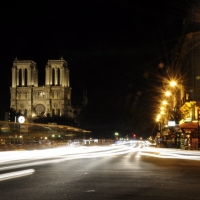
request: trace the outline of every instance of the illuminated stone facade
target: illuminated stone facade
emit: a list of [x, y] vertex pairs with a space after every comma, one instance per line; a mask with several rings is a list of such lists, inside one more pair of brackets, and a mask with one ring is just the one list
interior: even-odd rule
[[194, 1], [189, 11], [187, 16], [184, 21], [185, 24], [184, 29], [184, 34], [179, 44], [175, 54], [174, 65], [174, 69], [180, 80], [178, 91], [179, 89], [181, 92], [181, 97], [178, 103], [178, 107], [181, 113], [180, 123], [197, 120], [197, 111], [200, 107], [200, 66], [199, 68], [200, 60], [200, 21], [199, 23], [200, 15], [199, 17], [200, 1]]
[[36, 63], [30, 60], [19, 60], [15, 59], [13, 63], [12, 70], [12, 85], [10, 88], [11, 99], [10, 102], [10, 108], [27, 116], [35, 117], [38, 116], [55, 116], [53, 115], [70, 117], [74, 118], [73, 109], [71, 105], [71, 95], [70, 78], [68, 64], [62, 57], [60, 60], [48, 60], [45, 70], [45, 86], [38, 86], [38, 72], [37, 68]]

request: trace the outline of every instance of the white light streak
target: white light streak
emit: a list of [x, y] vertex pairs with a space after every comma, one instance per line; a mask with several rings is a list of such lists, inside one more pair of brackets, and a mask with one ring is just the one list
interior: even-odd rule
[[34, 173], [36, 171], [33, 169], [28, 169], [24, 170], [15, 172], [6, 173], [4, 174], [0, 174], [0, 181], [2, 181], [6, 180], [20, 177], [30, 175]]
[[20, 151], [0, 152], [0, 171], [21, 168], [34, 166], [57, 162], [61, 162], [69, 160], [80, 159], [84, 159], [102, 157], [110, 157], [125, 156], [128, 160], [128, 156], [131, 156], [132, 153], [136, 152], [136, 156], [139, 160], [141, 156], [148, 156], [166, 159], [168, 158], [173, 159], [200, 160], [200, 151], [189, 151], [177, 149], [169, 149], [150, 147], [143, 147], [149, 143], [142, 141], [135, 141], [135, 140], [128, 143], [127, 142], [114, 145], [107, 146], [79, 147], [66, 147], [50, 149], [29, 151]]

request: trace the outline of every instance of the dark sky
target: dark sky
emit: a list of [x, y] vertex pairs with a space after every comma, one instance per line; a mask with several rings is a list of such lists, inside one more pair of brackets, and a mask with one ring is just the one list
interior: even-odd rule
[[[147, 95], [145, 105], [149, 105], [150, 94], [147, 94], [152, 83], [154, 78], [152, 74], [159, 73], [158, 63], [161, 62], [168, 64], [171, 50], [177, 42], [182, 33], [182, 26], [183, 18], [188, 7], [189, 3], [184, 0], [142, 0], [138, 1], [130, 0], [74, 0], [38, 1], [17, 1], [13, 3], [7, 1], [0, 9], [0, 64], [1, 68], [0, 91], [1, 93], [0, 100], [2, 108], [9, 108], [9, 88], [11, 84], [11, 71], [12, 63], [16, 56], [22, 60], [32, 60], [36, 62], [39, 70], [39, 84], [44, 84], [44, 70], [48, 59], [59, 59], [62, 55], [69, 64], [71, 76], [71, 84], [73, 95], [72, 102], [75, 104], [82, 100], [82, 91], [87, 90], [89, 102], [94, 113], [90, 116], [98, 116], [102, 117], [106, 115], [112, 118], [112, 114], [117, 115], [120, 113], [115, 108], [120, 106], [120, 100], [123, 95], [127, 96], [131, 93], [134, 96], [142, 96]], [[107, 127], [105, 118], [102, 124]], [[107, 108], [112, 110], [106, 113]], [[116, 102], [117, 106], [112, 108]]]

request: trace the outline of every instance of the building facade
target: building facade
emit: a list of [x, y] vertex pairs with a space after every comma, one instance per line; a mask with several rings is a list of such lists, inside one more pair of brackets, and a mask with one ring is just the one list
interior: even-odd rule
[[185, 142], [186, 146], [191, 149], [198, 149], [198, 143], [200, 139], [198, 133], [198, 111], [200, 108], [200, 15], [199, 17], [200, 1], [193, 1], [191, 8], [188, 13], [184, 21], [184, 25], [183, 36], [178, 45], [175, 51], [173, 65], [174, 71], [177, 75], [178, 83], [176, 91], [176, 95], [177, 103], [175, 109], [180, 113], [179, 118], [179, 126], [182, 130], [184, 134], [182, 134]]
[[[70, 86], [70, 71], [68, 67], [68, 63], [62, 58], [59, 60], [48, 60], [45, 70], [45, 85], [41, 86], [38, 85], [38, 71], [36, 63], [30, 60], [21, 60], [15, 59], [13, 63], [12, 70], [12, 85], [10, 88], [11, 99], [10, 102], [10, 108], [14, 110], [16, 113], [20, 113], [28, 117], [53, 116], [62, 116], [74, 118], [74, 114], [75, 110], [71, 105], [71, 92], [72, 90]], [[76, 113], [80, 111], [81, 110], [76, 110]]]

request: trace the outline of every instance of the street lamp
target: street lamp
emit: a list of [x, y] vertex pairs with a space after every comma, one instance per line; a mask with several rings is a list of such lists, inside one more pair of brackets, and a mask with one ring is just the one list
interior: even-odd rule
[[22, 143], [23, 145], [23, 135], [18, 136], [21, 138]]
[[[19, 134], [21, 134], [21, 127], [22, 129], [21, 124], [23, 124], [25, 121], [25, 117], [24, 116], [20, 116], [18, 117], [19, 127]], [[22, 140], [22, 145], [23, 143], [23, 135], [20, 135], [20, 137]]]
[[167, 105], [167, 101], [165, 100], [163, 101], [162, 102], [163, 105]]
[[174, 87], [178, 84], [177, 83], [176, 81], [170, 81], [170, 86]]
[[167, 96], [171, 96], [171, 92], [170, 91], [166, 91], [165, 94]]

